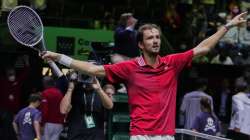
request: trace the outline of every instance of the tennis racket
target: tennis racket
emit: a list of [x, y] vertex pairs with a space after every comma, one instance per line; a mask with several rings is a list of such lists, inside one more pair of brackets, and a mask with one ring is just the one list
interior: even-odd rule
[[[7, 21], [8, 27], [11, 34], [16, 41], [23, 45], [33, 49], [39, 52], [40, 53], [47, 50], [45, 46], [43, 35], [44, 28], [43, 27], [42, 21], [39, 16], [34, 10], [29, 7], [25, 6], [17, 6], [11, 10], [8, 16]], [[49, 66], [51, 67], [53, 71], [58, 77], [62, 75], [62, 73], [55, 63], [56, 62], [50, 61], [48, 61]], [[41, 43], [41, 46], [36, 44]]]

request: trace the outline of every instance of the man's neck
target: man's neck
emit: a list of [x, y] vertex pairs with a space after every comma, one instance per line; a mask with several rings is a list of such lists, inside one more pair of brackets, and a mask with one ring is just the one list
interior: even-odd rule
[[28, 107], [31, 108], [36, 108], [34, 104], [31, 103]]
[[151, 55], [145, 54], [143, 55], [145, 60], [146, 64], [152, 66], [154, 68], [159, 64], [159, 60], [157, 56], [158, 55]]

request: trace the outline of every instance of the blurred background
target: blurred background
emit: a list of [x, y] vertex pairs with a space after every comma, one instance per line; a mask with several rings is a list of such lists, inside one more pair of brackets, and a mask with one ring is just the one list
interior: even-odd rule
[[[48, 50], [59, 52], [81, 60], [96, 60], [102, 64], [107, 64], [111, 63], [110, 57], [113, 53], [115, 47], [114, 42], [114, 31], [117, 26], [121, 14], [129, 12], [138, 20], [135, 30], [144, 23], [154, 23], [160, 26], [163, 32], [162, 39], [162, 46], [161, 55], [182, 52], [190, 49], [194, 47], [201, 41], [216, 32], [216, 30], [226, 23], [236, 15], [243, 11], [250, 11], [250, 0], [1, 0], [0, 21], [0, 79], [4, 79], [6, 72], [10, 67], [15, 69], [17, 75], [23, 75], [23, 71], [30, 67], [29, 71], [22, 82], [20, 89], [20, 109], [27, 105], [27, 99], [29, 94], [43, 89], [42, 82], [42, 77], [46, 75], [53, 75], [47, 64], [40, 59], [37, 52], [31, 49], [24, 47], [16, 42], [11, 36], [6, 23], [8, 14], [12, 8], [18, 5], [26, 5], [31, 7], [36, 10], [41, 17], [45, 28], [44, 33], [45, 43]], [[219, 41], [214, 50], [207, 55], [193, 60], [193, 67], [182, 72], [179, 82], [177, 102], [177, 116], [179, 117], [179, 109], [185, 94], [196, 89], [196, 85], [193, 81], [204, 77], [207, 81], [206, 93], [212, 97], [216, 115], [218, 115], [224, 126], [222, 134], [226, 134], [227, 127], [230, 120], [230, 114], [220, 114], [224, 87], [231, 92], [227, 95], [228, 99], [237, 93], [235, 82], [237, 78], [243, 76], [250, 63], [250, 14], [247, 18], [247, 23], [232, 29]], [[113, 98], [116, 103], [113, 112], [111, 111], [107, 120], [107, 138], [112, 139], [115, 133], [121, 134], [117, 139], [127, 138], [129, 117], [127, 115], [128, 110], [126, 94], [118, 94]], [[183, 127], [181, 116], [176, 122], [178, 129]], [[69, 71], [65, 66], [58, 65], [65, 75]], [[230, 113], [231, 105], [225, 106], [223, 99], [223, 105]]]

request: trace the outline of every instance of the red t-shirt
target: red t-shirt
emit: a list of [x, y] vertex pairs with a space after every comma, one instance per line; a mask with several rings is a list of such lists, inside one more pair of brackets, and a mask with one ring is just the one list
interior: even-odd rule
[[63, 95], [60, 90], [54, 87], [50, 87], [52, 88], [45, 89], [42, 93], [42, 102], [40, 106], [40, 109], [42, 113], [42, 123], [47, 123], [45, 122], [52, 123], [57, 123], [62, 124], [64, 121], [64, 115], [60, 113], [60, 103], [63, 97]]
[[176, 106], [176, 102], [177, 82], [180, 71], [186, 66], [190, 65], [192, 61], [193, 55], [193, 50], [190, 50], [183, 53], [174, 54], [163, 57], [158, 57], [160, 64], [155, 68], [154, 68], [146, 64], [142, 56], [131, 60], [111, 65], [104, 65], [105, 70], [107, 79], [112, 83], [117, 83], [121, 82], [125, 84], [127, 88], [128, 94], [128, 102], [130, 106], [130, 116], [131, 120], [130, 125], [130, 135], [175, 135], [175, 124]]

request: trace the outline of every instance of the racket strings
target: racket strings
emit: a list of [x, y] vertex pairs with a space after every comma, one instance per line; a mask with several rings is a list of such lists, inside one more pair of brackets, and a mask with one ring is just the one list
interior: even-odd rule
[[[16, 25], [18, 26], [14, 26], [12, 27], [16, 27], [15, 32], [18, 38], [19, 38], [28, 44], [32, 44], [35, 40], [36, 42], [36, 38], [33, 38], [39, 36], [39, 31], [36, 31], [35, 28], [37, 28], [36, 22], [35, 24], [36, 20], [31, 19], [34, 17], [30, 17], [27, 12], [28, 11], [22, 11], [18, 13], [17, 13], [15, 17], [13, 18], [17, 19]], [[15, 25], [15, 22], [14, 23]], [[30, 26], [31, 25], [33, 26]]]
[[22, 44], [29, 46], [33, 46], [37, 44], [42, 38], [43, 32], [43, 26], [39, 17], [38, 16], [32, 9], [24, 7], [20, 7], [11, 12], [8, 18], [8, 25], [10, 29], [11, 34], [13, 35], [16, 40]]

